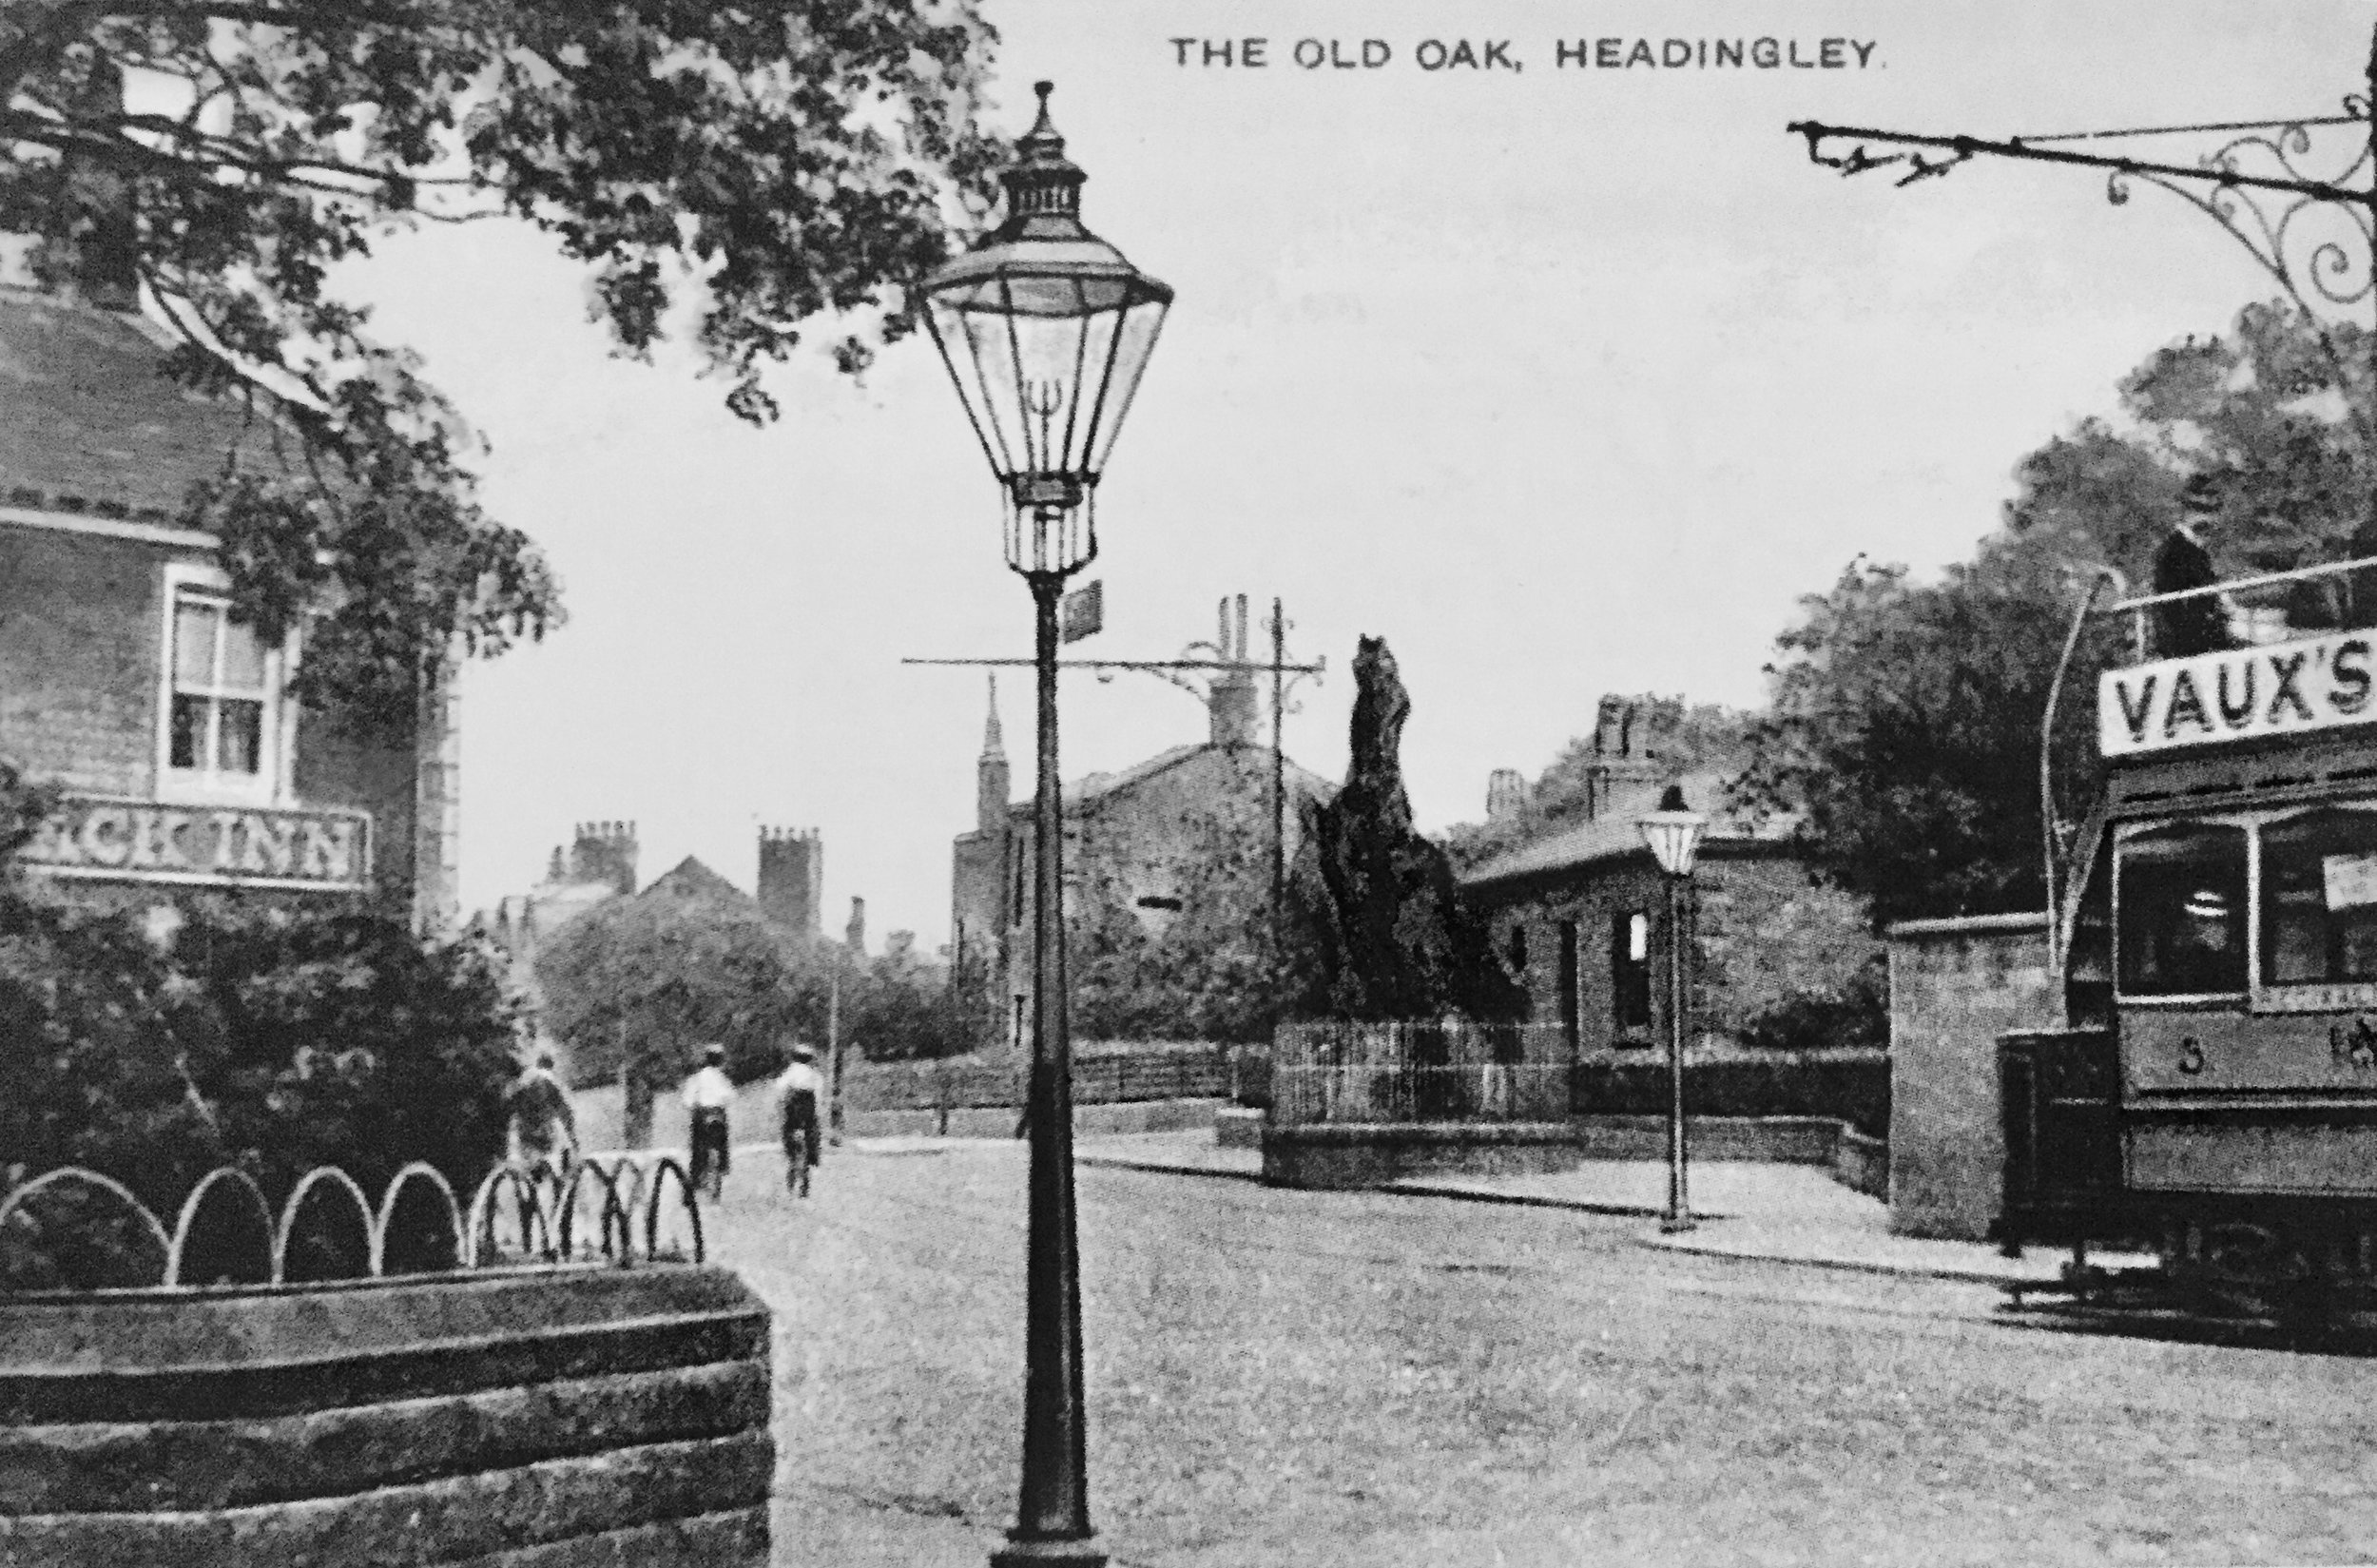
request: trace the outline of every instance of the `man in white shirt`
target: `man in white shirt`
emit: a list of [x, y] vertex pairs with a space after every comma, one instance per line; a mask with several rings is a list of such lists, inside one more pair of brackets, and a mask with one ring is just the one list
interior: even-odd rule
[[[819, 1108], [824, 1094], [824, 1081], [814, 1065], [814, 1053], [806, 1043], [796, 1041], [790, 1048], [791, 1062], [776, 1083], [774, 1093], [787, 1161], [786, 1185], [800, 1196], [808, 1195], [811, 1170], [820, 1163], [821, 1142]], [[795, 1150], [796, 1133], [803, 1146]]]
[[704, 1065], [683, 1085], [682, 1099], [689, 1113], [692, 1181], [697, 1191], [707, 1190], [714, 1198], [729, 1168], [728, 1111], [734, 1096], [734, 1087], [725, 1071], [725, 1046], [715, 1042], [704, 1045]]

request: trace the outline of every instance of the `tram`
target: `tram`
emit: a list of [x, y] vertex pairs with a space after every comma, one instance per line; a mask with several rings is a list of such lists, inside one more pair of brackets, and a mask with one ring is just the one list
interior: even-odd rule
[[[2356, 561], [2125, 602], [2134, 634], [2098, 674], [2097, 731], [2104, 788], [2059, 868], [2051, 848], [2050, 949], [2063, 978], [2064, 1028], [2008, 1035], [1998, 1045], [2007, 1161], [2000, 1239], [2013, 1251], [2031, 1242], [2070, 1244], [2083, 1283], [2088, 1246], [2152, 1250], [2165, 1297], [2190, 1309], [2327, 1323], [2377, 1308], [2377, 633], [2334, 611], [2377, 563]], [[2174, 650], [2171, 629], [2213, 610], [2222, 630], [2193, 650]]]

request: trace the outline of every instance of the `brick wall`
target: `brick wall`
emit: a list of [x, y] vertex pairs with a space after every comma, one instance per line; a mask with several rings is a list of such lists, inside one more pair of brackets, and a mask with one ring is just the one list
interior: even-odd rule
[[[1530, 994], [1531, 1022], [1560, 1022], [1560, 926], [1575, 921], [1579, 1048], [1587, 1055], [1666, 1040], [1666, 892], [1663, 877], [1646, 854], [1593, 861], [1513, 889], [1498, 886], [1485, 906], [1492, 941], [1507, 962], [1522, 947], [1527, 963], [1515, 971]], [[1763, 847], [1749, 855], [1717, 843], [1707, 847], [1693, 880], [1698, 904], [1697, 1032], [1728, 1033], [1792, 988], [1834, 988], [1879, 949], [1855, 899], [1812, 883], [1802, 861]], [[1651, 1026], [1622, 1036], [1617, 1030], [1612, 934], [1618, 919], [1638, 910], [1651, 916]], [[1523, 932], [1523, 942], [1514, 947], [1513, 931]]]
[[157, 545], [0, 523], [0, 754], [37, 778], [89, 793], [145, 797], [153, 790], [157, 763], [157, 700], [162, 672], [162, 565], [173, 553]]
[[2062, 1018], [2059, 990], [2048, 971], [2044, 914], [1903, 922], [1890, 928], [1892, 1094], [1889, 1198], [1892, 1229], [1907, 1235], [1983, 1240], [1999, 1211], [2004, 1157], [1996, 1063], [1996, 1038], [2010, 1030], [2054, 1026]]

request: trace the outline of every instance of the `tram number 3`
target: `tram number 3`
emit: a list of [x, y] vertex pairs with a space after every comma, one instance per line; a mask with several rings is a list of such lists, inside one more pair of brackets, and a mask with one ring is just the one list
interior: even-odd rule
[[2340, 1024], [2331, 1025], [2329, 1034], [2332, 1063], [2364, 1072], [2377, 1069], [2377, 1030], [2367, 1016], [2361, 1016], [2349, 1027]]

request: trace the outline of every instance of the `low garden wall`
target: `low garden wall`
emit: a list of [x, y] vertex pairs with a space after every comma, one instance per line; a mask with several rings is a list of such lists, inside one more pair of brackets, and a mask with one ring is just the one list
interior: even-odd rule
[[[1324, 1189], [1368, 1188], [1424, 1174], [1493, 1175], [1563, 1171], [1594, 1160], [1656, 1161], [1667, 1157], [1667, 1123], [1663, 1114], [1581, 1116], [1558, 1123], [1342, 1123], [1298, 1126], [1259, 1125], [1264, 1180], [1269, 1185]], [[1692, 1116], [1687, 1117], [1691, 1159], [1805, 1164], [1825, 1167], [1843, 1184], [1875, 1198], [1887, 1196], [1888, 1145], [1832, 1118]]]
[[1266, 1185], [1317, 1190], [1348, 1190], [1376, 1187], [1417, 1176], [1435, 1174], [1521, 1174], [1571, 1170], [1586, 1157], [1567, 1123], [1512, 1123], [1417, 1124], [1327, 1123], [1267, 1127], [1262, 1135], [1263, 1179]]
[[[1686, 1101], [1691, 1116], [1718, 1118], [1813, 1117], [1847, 1123], [1870, 1137], [1888, 1137], [1892, 1101], [1891, 1055], [1887, 1051], [1871, 1050], [1785, 1053], [1702, 1046], [1686, 1058]], [[1669, 1067], [1663, 1056], [1644, 1052], [1612, 1053], [1589, 1056], [1575, 1068], [1572, 1107], [1579, 1115], [1665, 1115], [1671, 1092]]]
[[728, 1271], [652, 1263], [418, 1276], [321, 1285], [0, 1297], [0, 1565], [51, 1568], [240, 1568], [258, 1563], [369, 1564], [374, 1568], [592, 1568], [767, 1563], [771, 1443], [768, 1308]]

